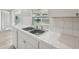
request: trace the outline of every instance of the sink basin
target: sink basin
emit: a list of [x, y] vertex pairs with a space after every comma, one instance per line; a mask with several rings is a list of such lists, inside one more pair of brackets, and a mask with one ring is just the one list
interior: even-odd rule
[[34, 29], [33, 27], [29, 27], [25, 28], [21, 28], [26, 31], [30, 31]]
[[28, 27], [26, 28], [22, 28], [23, 30], [28, 31], [33, 34], [38, 35], [40, 35], [44, 33], [45, 31], [44, 30], [36, 29], [32, 27]]
[[31, 31], [30, 32], [30, 33], [38, 35], [42, 34], [46, 31], [40, 30], [38, 29], [37, 31], [36, 29]]

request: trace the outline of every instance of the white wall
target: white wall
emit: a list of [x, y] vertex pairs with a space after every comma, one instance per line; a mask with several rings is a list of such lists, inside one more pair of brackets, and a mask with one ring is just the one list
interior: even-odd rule
[[50, 9], [48, 10], [49, 16], [50, 17], [75, 17], [79, 16], [79, 15], [76, 15], [76, 13], [79, 13], [79, 9]]
[[1, 16], [2, 28], [2, 30], [6, 30], [9, 29], [11, 24], [9, 23], [11, 23], [10, 20], [11, 20], [10, 17], [10, 12], [6, 11], [2, 11]]
[[1, 10], [0, 12], [0, 31], [1, 29]]
[[77, 17], [69, 18], [60, 17], [56, 18], [50, 18], [50, 30], [54, 32], [57, 32], [69, 34], [77, 36], [79, 36], [79, 18], [75, 18]]
[[15, 16], [17, 15], [19, 17], [19, 21], [21, 21], [17, 24], [20, 25], [24, 25], [29, 26], [27, 25], [32, 25], [32, 10], [30, 9], [18, 9], [20, 10], [17, 9], [13, 11], [12, 14], [12, 21], [14, 25], [15, 23]]
[[23, 25], [30, 26], [28, 25], [32, 25], [32, 10], [30, 9], [24, 9], [26, 10], [22, 10], [22, 17]]

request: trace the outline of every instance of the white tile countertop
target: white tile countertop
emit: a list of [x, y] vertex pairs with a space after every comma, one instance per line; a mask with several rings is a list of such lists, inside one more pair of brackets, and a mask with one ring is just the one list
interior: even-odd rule
[[[71, 49], [71, 48], [76, 48], [74, 47], [75, 44], [74, 43], [75, 42], [74, 40], [75, 40], [75, 38], [77, 39], [79, 39], [79, 37], [76, 37], [71, 35], [65, 34], [64, 33], [57, 33], [57, 32], [47, 31], [47, 32], [45, 32], [45, 33], [39, 36], [35, 35], [27, 31], [22, 30], [22, 28], [26, 27], [26, 26], [13, 26], [15, 29], [19, 30], [25, 33], [30, 35], [38, 39], [38, 40], [42, 40], [51, 45], [52, 45], [57, 48], [56, 48], [65, 49], [67, 48]], [[28, 27], [28, 26], [27, 27]]]

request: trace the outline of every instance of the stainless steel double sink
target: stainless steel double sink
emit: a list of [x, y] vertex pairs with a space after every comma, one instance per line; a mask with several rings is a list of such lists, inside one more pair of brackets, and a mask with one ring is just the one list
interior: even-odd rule
[[44, 33], [45, 31], [44, 30], [36, 29], [33, 27], [25, 27], [27, 28], [22, 28], [23, 30], [28, 31], [33, 34], [38, 35], [40, 35]]

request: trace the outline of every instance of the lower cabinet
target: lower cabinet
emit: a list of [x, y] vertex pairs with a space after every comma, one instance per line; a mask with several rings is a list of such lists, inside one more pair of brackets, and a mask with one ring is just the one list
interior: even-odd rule
[[37, 49], [38, 47], [38, 41], [33, 37], [27, 34], [20, 31], [18, 31], [18, 48], [21, 49]]
[[[53, 46], [54, 46], [44, 41], [43, 40], [37, 39], [36, 38], [30, 35], [27, 34], [27, 33], [24, 33], [24, 32], [17, 30], [14, 29], [12, 30], [12, 34], [13, 36], [12, 36], [13, 38], [12, 39], [13, 39], [13, 44], [15, 46], [15, 48], [18, 48], [18, 49], [56, 49], [56, 47]], [[75, 38], [75, 40], [73, 40], [74, 41], [70, 40], [71, 41], [67, 40], [65, 41], [65, 44], [67, 42], [67, 44], [73, 48], [79, 49], [79, 38]], [[73, 43], [68, 43], [72, 41]], [[69, 41], [69, 42], [68, 41]]]
[[57, 48], [43, 41], [39, 41], [39, 49], [55, 49]]
[[18, 31], [18, 49], [54, 49], [56, 48], [51, 45], [41, 40], [39, 40], [35, 38], [30, 35], [27, 34], [20, 31]]

